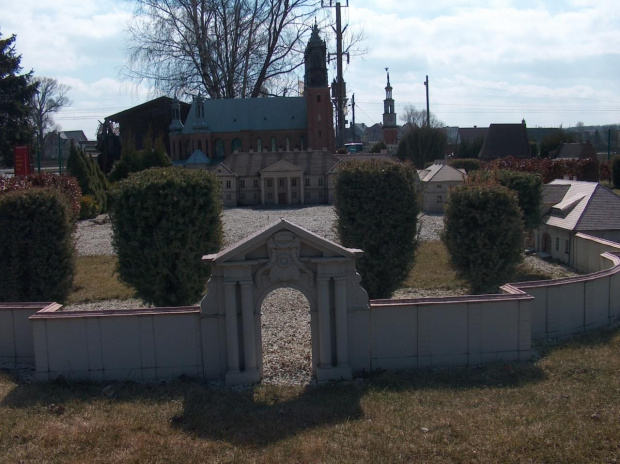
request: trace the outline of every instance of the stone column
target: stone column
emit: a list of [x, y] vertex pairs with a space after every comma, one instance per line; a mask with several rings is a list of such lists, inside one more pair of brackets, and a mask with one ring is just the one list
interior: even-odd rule
[[291, 179], [290, 175], [287, 175], [287, 195], [288, 205], [291, 205], [292, 201], [291, 196]]
[[237, 312], [236, 291], [236, 282], [225, 282], [224, 285], [225, 294], [226, 334], [228, 372], [235, 373], [239, 371], [239, 357]]
[[331, 327], [330, 312], [329, 283], [329, 278], [317, 278], [318, 300], [319, 326], [320, 363], [320, 367], [325, 368], [329, 368], [332, 366], [331, 343], [331, 334], [330, 325]]
[[276, 206], [277, 205], [279, 204], [278, 191], [278, 179], [275, 175], [273, 178], [274, 194], [274, 198]]
[[348, 365], [348, 349], [347, 326], [346, 289], [346, 281], [344, 277], [334, 278], [335, 296], [335, 313], [336, 333], [337, 363], [340, 368]]
[[261, 177], [260, 186], [261, 184], [261, 204], [264, 205], [265, 205], [265, 178], [263, 177]]
[[245, 369], [246, 372], [256, 370], [256, 354], [255, 329], [253, 307], [253, 298], [252, 280], [240, 281], [241, 287], [242, 321], [243, 325], [243, 341], [244, 347]]

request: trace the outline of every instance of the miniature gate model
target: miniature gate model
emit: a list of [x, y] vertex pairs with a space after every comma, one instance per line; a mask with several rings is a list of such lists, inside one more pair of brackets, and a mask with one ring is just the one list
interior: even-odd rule
[[225, 378], [227, 384], [244, 384], [258, 382], [262, 376], [262, 345], [260, 309], [264, 298], [276, 288], [291, 287], [301, 292], [308, 299], [311, 315], [312, 361], [313, 373], [318, 380], [350, 379], [353, 371], [367, 367], [368, 360], [361, 361], [359, 367], [349, 354], [352, 343], [348, 336], [349, 327], [355, 311], [369, 311], [368, 295], [360, 285], [361, 278], [355, 269], [355, 260], [363, 254], [362, 250], [346, 248], [318, 236], [286, 220], [282, 219], [229, 248], [203, 258], [211, 267], [212, 276], [208, 284], [208, 291], [201, 303], [203, 364], [206, 378]]

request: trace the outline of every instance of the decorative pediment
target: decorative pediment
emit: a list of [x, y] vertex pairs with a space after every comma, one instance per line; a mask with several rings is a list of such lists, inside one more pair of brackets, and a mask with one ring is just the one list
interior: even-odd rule
[[[219, 265], [237, 263], [249, 259], [268, 260], [272, 265], [270, 269], [277, 269], [273, 260], [273, 255], [282, 257], [284, 251], [294, 261], [309, 257], [314, 258], [339, 258], [354, 259], [360, 257], [364, 252], [358, 249], [347, 248], [317, 235], [284, 219], [280, 219], [252, 235], [217, 253], [204, 256], [203, 261]], [[273, 277], [280, 275], [280, 271], [274, 270]]]
[[264, 174], [282, 173], [286, 173], [295, 172], [300, 173], [302, 172], [302, 168], [288, 161], [282, 159], [266, 167], [260, 171], [261, 174], [266, 173]]

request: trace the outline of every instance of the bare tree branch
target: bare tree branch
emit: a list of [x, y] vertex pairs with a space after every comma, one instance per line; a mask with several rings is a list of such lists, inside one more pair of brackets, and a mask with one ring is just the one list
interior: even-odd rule
[[31, 100], [30, 105], [31, 118], [36, 131], [36, 137], [37, 149], [41, 150], [43, 146], [43, 138], [48, 129], [55, 125], [53, 119], [53, 114], [72, 104], [67, 95], [71, 86], [59, 83], [56, 79], [47, 77], [35, 77], [33, 80], [38, 83], [38, 90]]

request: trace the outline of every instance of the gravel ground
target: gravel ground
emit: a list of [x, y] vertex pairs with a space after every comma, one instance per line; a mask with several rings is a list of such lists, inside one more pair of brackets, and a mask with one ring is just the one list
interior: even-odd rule
[[[261, 308], [262, 322], [264, 383], [280, 385], [304, 385], [311, 382], [311, 346], [309, 304], [305, 297], [296, 290], [283, 288], [273, 292], [265, 299]], [[262, 209], [244, 208], [226, 209], [223, 214], [224, 236], [224, 246], [229, 246], [262, 228], [282, 218], [286, 219], [332, 241], [337, 241], [334, 229], [335, 214], [332, 206], [323, 205], [300, 208]], [[80, 221], [77, 230], [77, 247], [79, 255], [91, 255], [114, 254], [111, 244], [111, 225], [104, 215], [94, 220]], [[443, 215], [436, 214], [424, 215], [420, 215], [420, 241], [438, 240], [443, 227]], [[68, 306], [64, 310], [91, 310], [140, 308], [145, 306], [140, 300], [131, 299], [122, 301], [116, 300]], [[403, 289], [394, 294], [395, 298], [429, 297], [455, 295], [454, 291]], [[527, 256], [529, 263], [558, 278], [574, 275], [570, 270], [547, 263], [533, 256]], [[464, 289], [455, 293], [465, 294]]]
[[[223, 215], [224, 237], [224, 247], [231, 245], [262, 228], [283, 218], [330, 240], [338, 242], [334, 229], [335, 215], [333, 206], [325, 205], [296, 208], [262, 209], [246, 208], [225, 209]], [[110, 255], [114, 254], [111, 243], [112, 230], [109, 221], [105, 215], [92, 220], [79, 221], [77, 231], [77, 250], [79, 255]], [[431, 214], [421, 214], [420, 219], [421, 224], [420, 241], [427, 241], [438, 240], [440, 232], [443, 228], [443, 215]]]

